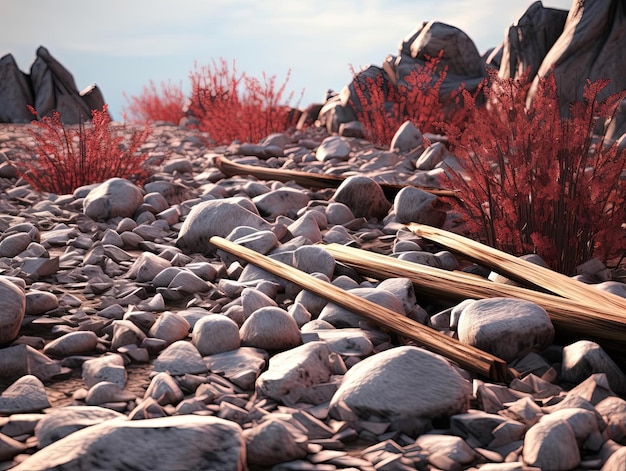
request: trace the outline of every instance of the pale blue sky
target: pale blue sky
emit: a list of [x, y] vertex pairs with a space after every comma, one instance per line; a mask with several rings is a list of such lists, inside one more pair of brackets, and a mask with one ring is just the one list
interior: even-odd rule
[[[339, 90], [350, 80], [350, 64], [356, 69], [371, 64], [381, 65], [387, 54], [397, 54], [399, 42], [424, 21], [438, 20], [460, 28], [472, 38], [481, 53], [502, 43], [505, 29], [516, 21], [533, 2], [529, 0], [392, 0], [282, 0], [109, 0], [101, 2], [34, 0], [0, 0], [0, 57], [11, 52], [23, 72], [29, 72], [37, 47], [42, 45], [73, 74], [79, 91], [95, 82], [100, 87], [115, 119], [119, 120], [126, 101], [122, 94], [138, 95], [151, 78], [157, 83], [170, 79], [187, 87], [189, 73], [194, 67], [194, 61], [203, 66], [215, 58], [235, 59], [238, 69], [259, 76], [263, 71], [282, 80], [291, 68], [290, 90], [306, 90], [301, 106], [321, 100], [327, 88]], [[545, 0], [544, 7], [570, 9], [572, 0]]]

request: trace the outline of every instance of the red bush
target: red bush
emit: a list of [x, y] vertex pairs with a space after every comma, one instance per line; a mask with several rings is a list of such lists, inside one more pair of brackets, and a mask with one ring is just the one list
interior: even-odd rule
[[233, 60], [232, 69], [223, 58], [209, 66], [194, 69], [190, 74], [191, 92], [189, 111], [199, 122], [198, 127], [201, 131], [208, 133], [212, 141], [218, 144], [229, 144], [235, 140], [250, 142], [257, 142], [271, 133], [284, 131], [292, 124], [289, 103], [294, 96], [291, 92], [285, 99], [284, 95], [290, 76], [289, 71], [283, 83], [278, 86], [276, 76], [267, 77], [263, 72], [261, 80], [243, 73], [238, 73]]
[[[441, 87], [447, 75], [447, 67], [439, 67], [443, 52], [442, 50], [437, 57], [428, 57], [423, 66], [416, 66], [398, 85], [387, 83], [380, 74], [374, 79], [370, 77], [361, 77], [352, 70], [354, 89], [357, 99], [350, 102], [365, 130], [366, 136], [371, 142], [381, 145], [389, 145], [398, 128], [407, 120], [411, 120], [414, 125], [423, 132], [439, 132], [443, 121], [454, 122], [458, 121], [452, 109], [446, 117], [441, 99]], [[450, 95], [451, 101], [456, 102], [462, 87]]]
[[625, 231], [620, 227], [626, 220], [626, 180], [619, 177], [626, 169], [626, 151], [594, 135], [600, 121], [611, 117], [626, 93], [616, 94], [601, 103], [596, 102], [598, 94], [609, 82], [599, 81], [586, 84], [583, 101], [572, 104], [570, 118], [561, 118], [555, 80], [553, 74], [541, 80], [531, 108], [524, 106], [530, 84], [526, 80], [500, 79], [494, 71], [490, 75], [492, 85], [483, 89], [488, 106], [477, 107], [473, 97], [464, 91], [464, 101], [471, 115], [468, 126], [462, 131], [452, 125], [447, 127], [451, 148], [460, 159], [465, 175], [450, 170], [452, 183], [458, 189], [463, 205], [460, 209], [466, 212], [468, 229], [488, 244], [513, 254], [538, 252], [555, 270], [572, 275], [575, 267], [595, 255], [605, 260], [624, 248]]
[[144, 86], [141, 95], [129, 97], [124, 93], [124, 96], [128, 104], [125, 109], [125, 113], [130, 120], [147, 123], [148, 122], [163, 121], [175, 124], [177, 125], [184, 116], [185, 97], [183, 93], [181, 84], [177, 85], [171, 82], [161, 82], [159, 91], [154, 82], [150, 81], [149, 86]]
[[[130, 179], [141, 185], [148, 177], [151, 169], [146, 165], [147, 154], [140, 152], [140, 148], [152, 132], [148, 126], [132, 133], [127, 143], [126, 135], [130, 132], [126, 126], [112, 127], [106, 104], [101, 111], [92, 110], [92, 122], [71, 127], [67, 127], [62, 123], [58, 111], [31, 123], [35, 128], [28, 130], [35, 140], [34, 154], [14, 162], [19, 174], [37, 190], [60, 194], [70, 193], [80, 186], [104, 181], [110, 178], [117, 177]], [[31, 108], [31, 112], [38, 116], [35, 110]]]

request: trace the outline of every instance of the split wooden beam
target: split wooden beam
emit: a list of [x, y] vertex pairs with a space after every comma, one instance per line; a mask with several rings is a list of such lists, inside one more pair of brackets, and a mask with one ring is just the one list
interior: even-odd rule
[[[282, 169], [276, 169], [236, 163], [231, 161], [223, 156], [219, 155], [215, 157], [215, 163], [222, 173], [227, 176], [242, 175], [250, 175], [262, 180], [274, 180], [284, 182], [293, 181], [302, 186], [310, 188], [335, 188], [339, 187], [346, 177], [327, 174], [318, 174], [310, 172]], [[456, 197], [456, 191], [448, 189], [439, 189], [427, 187], [403, 184], [379, 183], [385, 195], [388, 199], [392, 200], [401, 189], [407, 186], [412, 186], [440, 197]]]
[[486, 352], [458, 341], [391, 310], [359, 297], [329, 283], [318, 279], [293, 267], [260, 254], [252, 250], [219, 237], [215, 236], [210, 238], [210, 243], [219, 248], [261, 268], [266, 271], [296, 284], [308, 291], [326, 299], [335, 304], [387, 328], [409, 339], [416, 341], [425, 348], [446, 357], [466, 369], [497, 381], [505, 381], [510, 372], [505, 361]]

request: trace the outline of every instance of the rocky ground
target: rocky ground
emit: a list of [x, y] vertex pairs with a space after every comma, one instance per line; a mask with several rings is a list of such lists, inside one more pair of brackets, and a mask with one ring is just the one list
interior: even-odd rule
[[[434, 186], [445, 165], [455, 165], [454, 158], [438, 140], [425, 151], [415, 130], [406, 130], [393, 153], [357, 138], [332, 136], [317, 127], [271, 136], [262, 144], [207, 148], [205, 136], [176, 126], [155, 125], [152, 141], [143, 148], [163, 164], [151, 182], [139, 188], [122, 179], [78, 190], [72, 195], [54, 196], [36, 192], [17, 179], [9, 162], [30, 147], [26, 125], [2, 125], [0, 132], [0, 233], [0, 392], [0, 469], [112, 469], [439, 470], [626, 469], [626, 375], [599, 345], [584, 340], [560, 346], [546, 311], [527, 301], [500, 298], [453, 305], [434, 296], [417, 296], [408, 279], [369, 279], [333, 259], [320, 243], [341, 243], [444, 269], [466, 268], [468, 263], [423, 241], [406, 229], [405, 223], [440, 221], [446, 205], [428, 194], [411, 188], [388, 202], [376, 181]], [[287, 263], [361, 297], [472, 344], [487, 340], [491, 350], [516, 368], [521, 377], [500, 384], [471, 373], [393, 333], [210, 245], [207, 240], [216, 234]], [[215, 164], [221, 154], [238, 163], [351, 177], [338, 189], [316, 189], [244, 176], [225, 177]], [[626, 286], [601, 267], [592, 273], [599, 287], [626, 296]], [[454, 226], [453, 213], [447, 213], [446, 226]], [[25, 302], [25, 317], [17, 316]]]

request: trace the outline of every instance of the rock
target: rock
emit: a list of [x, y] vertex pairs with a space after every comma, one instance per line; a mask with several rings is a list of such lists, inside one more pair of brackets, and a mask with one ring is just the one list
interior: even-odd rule
[[527, 75], [527, 81], [534, 78], [544, 59], [563, 31], [568, 11], [544, 7], [541, 2], [533, 2], [515, 24], [511, 25], [506, 32], [503, 45], [502, 57], [498, 76], [505, 79], [512, 78], [520, 78]]
[[275, 219], [278, 215], [284, 215], [292, 218], [299, 210], [307, 205], [311, 198], [303, 191], [291, 188], [285, 187], [257, 196], [252, 199], [260, 214], [271, 219]]
[[294, 237], [303, 237], [312, 243], [317, 243], [322, 241], [322, 235], [317, 221], [312, 212], [307, 212], [287, 227], [289, 231]]
[[[415, 437], [430, 428], [431, 419], [451, 416], [467, 410], [470, 393], [467, 381], [442, 357], [413, 346], [401, 346], [384, 351], [361, 361], [348, 370], [340, 387], [332, 398], [330, 405], [331, 414], [338, 419], [355, 414], [361, 420], [390, 423], [392, 428]], [[429, 378], [428, 382], [422, 379]]]
[[20, 71], [18, 66], [12, 54], [6, 54], [0, 60], [0, 122], [5, 123], [27, 123], [36, 118], [28, 109], [27, 106], [34, 106], [34, 100], [29, 79], [27, 75]]
[[317, 149], [315, 156], [318, 161], [325, 162], [333, 159], [340, 161], [349, 159], [350, 147], [345, 138], [338, 136], [331, 136], [324, 139]]
[[31, 290], [26, 293], [25, 300], [26, 301], [25, 308], [25, 315], [32, 315], [34, 316], [41, 315], [47, 312], [55, 309], [59, 307], [59, 302], [57, 296], [53, 293], [45, 291], [39, 291]]
[[195, 205], [185, 220], [180, 230], [176, 245], [185, 251], [204, 253], [211, 251], [208, 241], [212, 236], [226, 237], [234, 229], [239, 226], [249, 226], [259, 230], [267, 230], [271, 229], [270, 225], [256, 213], [256, 208], [251, 201], [247, 206], [242, 200], [235, 198], [230, 198], [223, 200], [211, 200]]
[[85, 399], [85, 403], [90, 406], [97, 406], [109, 403], [128, 402], [136, 399], [135, 395], [127, 391], [124, 391], [118, 384], [106, 381], [101, 381], [90, 388]]
[[561, 375], [563, 380], [575, 383], [580, 383], [592, 374], [597, 373], [605, 373], [612, 390], [619, 394], [626, 394], [626, 376], [624, 373], [604, 350], [597, 343], [586, 340], [582, 340], [566, 346], [563, 350], [563, 358], [561, 366]]
[[[362, 322], [366, 322], [369, 320], [349, 310], [332, 303], [328, 303], [320, 312], [318, 319], [326, 321], [338, 328], [349, 327], [359, 327]], [[349, 290], [349, 293], [355, 295], [391, 310], [401, 315], [406, 315], [401, 301], [392, 293], [383, 289], [369, 288], [356, 288]]]
[[13, 380], [28, 374], [32, 375], [43, 381], [47, 381], [65, 372], [59, 361], [53, 360], [37, 350], [26, 344], [17, 344], [7, 348], [0, 349], [0, 377], [5, 380]]
[[626, 446], [622, 446], [611, 454], [602, 467], [600, 471], [618, 471], [623, 470], [626, 465]]
[[438, 208], [441, 204], [438, 197], [432, 194], [414, 187], [408, 186], [399, 191], [395, 198], [393, 207], [396, 221], [403, 224], [407, 224], [412, 222], [416, 223], [425, 224], [437, 227], [442, 227], [446, 217], [446, 212]]
[[10, 461], [17, 455], [25, 451], [28, 447], [24, 444], [4, 434], [0, 433], [0, 461]]
[[128, 278], [134, 278], [139, 283], [151, 281], [162, 271], [171, 266], [171, 262], [170, 261], [149, 252], [144, 252], [137, 258], [127, 273]]
[[144, 399], [148, 398], [152, 398], [157, 401], [160, 405], [165, 405], [169, 404], [176, 405], [184, 398], [184, 394], [180, 387], [171, 375], [165, 372], [160, 372], [153, 377], [144, 395]]
[[4, 277], [0, 276], [0, 345], [7, 344], [11, 342], [17, 338], [25, 313], [25, 294], [23, 290]]
[[311, 342], [275, 355], [270, 360], [268, 369], [259, 376], [256, 382], [256, 391], [259, 397], [266, 397], [290, 405], [306, 400], [309, 390], [316, 385], [328, 382], [331, 375], [329, 356], [331, 352], [325, 342]]
[[295, 460], [304, 458], [308, 453], [307, 444], [308, 438], [294, 426], [282, 420], [270, 416], [255, 427], [244, 430], [244, 438], [246, 442], [247, 458], [248, 465], [267, 466], [271, 466], [282, 462]]
[[610, 95], [626, 89], [626, 80], [623, 73], [623, 65], [626, 61], [626, 50], [621, 46], [626, 40], [626, 14], [619, 0], [597, 0], [592, 2], [579, 2], [573, 3], [563, 27], [563, 31], [545, 57], [542, 62], [529, 93], [529, 100], [534, 96], [539, 78], [544, 77], [553, 72], [559, 89], [559, 102], [562, 112], [568, 114], [570, 103], [580, 99], [587, 79], [591, 82], [601, 79], [609, 79], [609, 83], [596, 98], [600, 103]]
[[115, 419], [84, 428], [55, 442], [31, 456], [14, 468], [17, 471], [41, 471], [55, 468], [62, 469], [129, 469], [150, 471], [180, 469], [245, 469], [245, 444], [240, 427], [235, 423], [215, 417], [194, 415], [184, 415], [144, 420], [127, 420]]
[[143, 202], [143, 194], [140, 188], [133, 183], [125, 179], [119, 178], [112, 178], [94, 187], [85, 198], [83, 202], [83, 211], [87, 216], [96, 221], [103, 221], [117, 217], [131, 217]]
[[424, 171], [432, 170], [439, 164], [444, 161], [445, 158], [450, 156], [451, 154], [443, 143], [439, 142], [434, 142], [420, 155], [415, 164], [416, 169]]
[[525, 463], [531, 466], [535, 466], [543, 470], [570, 470], [576, 468], [580, 463], [581, 458], [574, 430], [570, 424], [561, 418], [547, 415], [540, 419], [538, 423], [529, 429], [525, 435], [522, 455]]
[[255, 382], [261, 372], [265, 368], [269, 356], [267, 352], [263, 350], [250, 347], [242, 347], [238, 349], [208, 356], [203, 358], [210, 372], [222, 375], [234, 384], [247, 391], [254, 390]]
[[122, 347], [130, 345], [135, 345], [139, 346], [146, 337], [146, 334], [134, 323], [130, 320], [117, 320], [113, 322], [113, 335], [111, 343], [111, 350], [116, 351]]
[[359, 356], [363, 357], [372, 353], [374, 349], [372, 342], [362, 329], [354, 328], [343, 328], [339, 329], [307, 329], [307, 332], [302, 334], [303, 342], [322, 340], [326, 342], [332, 352], [345, 356]]
[[35, 429], [35, 434], [38, 440], [38, 444], [39, 448], [43, 448], [76, 431], [111, 419], [124, 417], [124, 415], [110, 409], [94, 406], [67, 406], [53, 410], [51, 413], [45, 415], [38, 423]]
[[310, 274], [316, 273], [324, 275], [329, 278], [333, 276], [335, 265], [335, 260], [322, 246], [306, 245], [296, 249], [293, 254], [293, 267]]
[[0, 242], [0, 257], [5, 257], [12, 258], [16, 256], [25, 250], [31, 244], [32, 240], [30, 235], [23, 232], [19, 232], [8, 236], [4, 238]]
[[104, 381], [115, 383], [122, 389], [126, 386], [127, 374], [124, 365], [124, 361], [121, 355], [117, 354], [112, 354], [101, 357], [90, 359], [84, 362], [82, 366], [82, 378], [87, 388], [90, 388], [99, 382]]
[[549, 317], [543, 308], [529, 301], [509, 298], [491, 298], [476, 301], [469, 304], [462, 310], [457, 329], [460, 341], [486, 351], [508, 362], [521, 357], [531, 349], [542, 351], [550, 345], [554, 337], [554, 329]]
[[370, 178], [363, 176], [350, 176], [342, 182], [336, 191], [331, 201], [345, 204], [351, 210], [355, 217], [374, 218], [381, 220], [385, 217], [391, 207], [391, 203], [387, 200], [380, 185]]
[[354, 214], [348, 206], [342, 203], [336, 202], [331, 202], [326, 206], [325, 210], [328, 226], [338, 225], [342, 225], [347, 223], [355, 218]]
[[301, 344], [300, 332], [294, 319], [284, 310], [278, 307], [268, 306], [259, 309], [252, 313], [245, 321], [240, 330], [241, 341], [242, 345], [255, 347], [273, 351], [279, 350], [283, 350], [295, 347]]
[[36, 377], [32, 375], [25, 375], [20, 378], [10, 385], [0, 396], [0, 416], [32, 412], [38, 412], [51, 406], [43, 383]]
[[423, 138], [422, 134], [411, 121], [405, 121], [398, 129], [392, 139], [390, 146], [390, 150], [392, 151], [396, 150], [400, 152], [408, 152], [422, 145], [423, 143]]
[[48, 116], [53, 110], [58, 111], [64, 124], [77, 124], [91, 119], [91, 110], [81, 98], [71, 73], [66, 69], [54, 58], [45, 47], [41, 46], [36, 50], [36, 58], [30, 69], [30, 76], [35, 98], [34, 106], [40, 116]]
[[154, 371], [161, 372], [167, 372], [171, 375], [194, 374], [199, 374], [207, 372], [207, 367], [198, 351], [194, 345], [188, 342], [181, 340], [173, 343], [160, 353], [153, 365]]
[[78, 331], [76, 332], [71, 332], [62, 336], [47, 344], [43, 351], [46, 354], [57, 358], [61, 358], [73, 355], [77, 355], [90, 352], [94, 350], [98, 344], [98, 337], [93, 331]]
[[192, 334], [192, 342], [196, 347], [202, 356], [212, 355], [238, 349], [240, 345], [239, 327], [234, 321], [222, 315], [215, 314], [204, 317], [197, 322], [194, 326]]
[[190, 329], [190, 325], [188, 321], [180, 315], [174, 312], [166, 311], [160, 315], [149, 331], [149, 336], [165, 340], [166, 344], [169, 345], [173, 343], [184, 339], [188, 336]]
[[461, 465], [466, 465], [472, 462], [476, 458], [476, 454], [472, 448], [461, 438], [456, 436], [444, 435], [434, 433], [430, 433], [419, 436], [415, 442], [416, 445], [432, 454], [435, 453], [442, 453]]
[[497, 447], [510, 444], [518, 441], [522, 439], [527, 428], [523, 423], [500, 415], [475, 410], [471, 410], [466, 413], [456, 415], [450, 418], [450, 426], [451, 432], [463, 438], [474, 447]]

